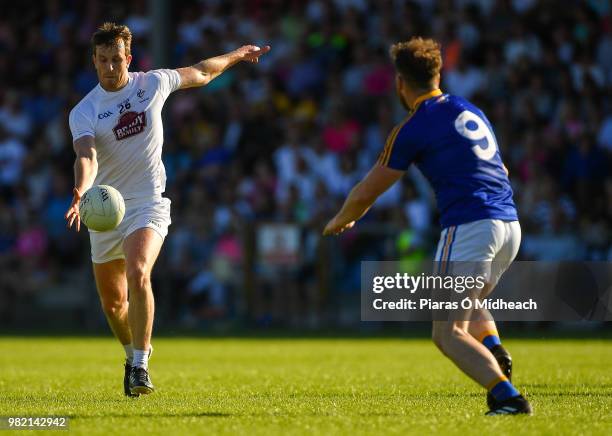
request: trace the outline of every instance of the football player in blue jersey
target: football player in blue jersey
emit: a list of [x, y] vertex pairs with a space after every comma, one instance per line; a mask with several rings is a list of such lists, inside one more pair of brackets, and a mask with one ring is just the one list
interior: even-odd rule
[[[439, 268], [448, 269], [453, 262], [476, 262], [488, 265], [486, 285], [478, 293], [476, 298], [486, 297], [515, 257], [520, 245], [521, 231], [506, 168], [503, 164], [491, 125], [482, 111], [463, 98], [443, 93], [439, 88], [442, 61], [439, 44], [432, 39], [416, 38], [392, 45], [390, 52], [396, 71], [396, 88], [399, 99], [409, 114], [390, 134], [377, 162], [363, 180], [353, 188], [339, 212], [326, 226], [323, 233], [327, 235], [338, 234], [352, 227], [368, 210], [379, 196], [401, 178], [413, 162], [428, 180], [434, 189], [441, 220], [442, 231], [435, 259]], [[466, 374], [487, 389], [488, 415], [511, 414], [531, 414], [531, 406], [511, 383], [512, 359], [501, 343], [495, 323], [486, 308], [464, 313], [460, 319], [434, 320], [432, 337], [436, 346]]]

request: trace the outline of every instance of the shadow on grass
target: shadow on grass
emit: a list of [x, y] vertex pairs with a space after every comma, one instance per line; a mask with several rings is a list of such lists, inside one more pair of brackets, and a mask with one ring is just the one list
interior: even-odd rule
[[[595, 392], [599, 391], [612, 390], [612, 384], [608, 383], [588, 385], [572, 384], [573, 383], [561, 384], [557, 383], [553, 384], [543, 383], [525, 383], [520, 385], [523, 387], [532, 388], [554, 390], [562, 390], [567, 393], [576, 392], [584, 392], [584, 390], [594, 391]], [[576, 388], [583, 388], [583, 391], [577, 391]]]
[[237, 415], [228, 413], [216, 412], [186, 413], [155, 413], [149, 412], [141, 413], [136, 412], [132, 413], [106, 413], [103, 415], [67, 415], [72, 419], [84, 420], [85, 419], [113, 418], [136, 418], [140, 417], [145, 418], [224, 418], [237, 416]]
[[539, 392], [536, 394], [532, 394], [528, 396], [543, 397], [608, 397], [612, 398], [612, 392], [564, 392], [558, 391], [556, 392]]

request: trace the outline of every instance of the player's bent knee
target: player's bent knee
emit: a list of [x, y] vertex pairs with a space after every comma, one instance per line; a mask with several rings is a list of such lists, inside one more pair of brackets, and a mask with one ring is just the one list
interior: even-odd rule
[[453, 324], [442, 324], [433, 328], [432, 333], [432, 339], [434, 343], [443, 354], [447, 355], [449, 350], [455, 343], [463, 338], [467, 333], [459, 327]]
[[102, 308], [106, 316], [111, 317], [115, 317], [119, 316], [122, 312], [127, 310], [128, 301], [122, 301], [113, 299], [111, 300], [102, 300]]
[[150, 288], [150, 273], [141, 266], [136, 266], [134, 267], [128, 268], [126, 274], [129, 288], [131, 292], [145, 291]]
[[456, 326], [452, 326], [452, 328], [448, 329], [443, 336], [442, 341], [442, 345], [445, 350], [448, 350], [458, 342], [463, 340], [467, 334], [464, 330]]

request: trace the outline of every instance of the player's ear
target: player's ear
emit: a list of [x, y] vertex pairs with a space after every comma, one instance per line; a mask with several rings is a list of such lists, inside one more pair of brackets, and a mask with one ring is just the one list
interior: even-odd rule
[[439, 72], [434, 78], [433, 81], [435, 88], [439, 88], [440, 84], [441, 76]]
[[127, 67], [129, 68], [130, 65], [132, 60], [132, 55], [130, 54], [129, 56], [128, 54], [126, 58], [127, 62]]
[[403, 90], [403, 86], [404, 86], [403, 80], [400, 74], [396, 74], [395, 80], [396, 82], [396, 88], [398, 91], [399, 92]]

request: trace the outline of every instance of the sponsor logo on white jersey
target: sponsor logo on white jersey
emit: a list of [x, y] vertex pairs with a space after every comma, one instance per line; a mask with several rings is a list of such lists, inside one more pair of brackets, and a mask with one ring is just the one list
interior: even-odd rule
[[146, 112], [139, 112], [129, 111], [121, 115], [117, 124], [113, 129], [115, 136], [118, 141], [140, 133], [146, 128]]

